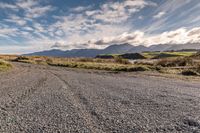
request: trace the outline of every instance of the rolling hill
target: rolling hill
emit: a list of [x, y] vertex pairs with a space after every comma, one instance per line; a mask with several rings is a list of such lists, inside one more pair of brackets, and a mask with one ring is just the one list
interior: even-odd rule
[[148, 47], [142, 45], [136, 46], [131, 45], [127, 43], [123, 44], [115, 45], [111, 45], [104, 49], [76, 49], [68, 50], [64, 51], [56, 49], [45, 51], [38, 52], [27, 54], [25, 55], [30, 55], [47, 56], [66, 57], [96, 57], [97, 55], [104, 54], [116, 54], [133, 53], [140, 53], [146, 51], [167, 51], [174, 50], [191, 49], [200, 49], [200, 44], [179, 44], [181, 45], [175, 44], [166, 44], [152, 45]]

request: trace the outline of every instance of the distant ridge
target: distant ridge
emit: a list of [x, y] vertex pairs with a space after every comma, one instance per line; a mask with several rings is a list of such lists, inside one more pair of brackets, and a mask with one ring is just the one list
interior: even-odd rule
[[140, 53], [146, 51], [162, 51], [179, 50], [186, 49], [184, 50], [191, 49], [200, 49], [200, 44], [197, 43], [193, 44], [172, 44], [164, 44], [152, 45], [148, 47], [142, 45], [136, 46], [131, 45], [127, 43], [123, 44], [115, 45], [111, 45], [104, 49], [76, 49], [68, 50], [64, 51], [56, 49], [45, 51], [38, 52], [27, 54], [25, 55], [31, 55], [46, 56], [65, 57], [96, 57], [97, 55], [104, 54], [117, 54], [134, 53]]

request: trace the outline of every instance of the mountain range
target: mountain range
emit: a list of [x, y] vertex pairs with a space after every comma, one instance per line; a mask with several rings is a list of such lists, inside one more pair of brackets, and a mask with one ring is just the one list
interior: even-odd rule
[[180, 50], [195, 49], [199, 50], [200, 48], [200, 44], [195, 43], [183, 44], [164, 44], [152, 45], [148, 47], [142, 45], [136, 46], [131, 45], [127, 43], [123, 44], [113, 45], [111, 45], [107, 47], [104, 49], [77, 49], [67, 50], [65, 51], [57, 49], [53, 49], [51, 50], [38, 52], [27, 54], [25, 55], [30, 55], [47, 56], [66, 57], [96, 57], [97, 55], [104, 54], [116, 54], [133, 53], [140, 53], [146, 51], [167, 51], [176, 50], [174, 51]]

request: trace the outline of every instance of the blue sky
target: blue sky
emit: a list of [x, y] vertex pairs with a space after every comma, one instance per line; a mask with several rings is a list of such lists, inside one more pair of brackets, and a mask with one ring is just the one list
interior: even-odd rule
[[155, 44], [171, 44], [200, 43], [200, 4], [199, 0], [0, 0], [0, 53], [10, 54], [27, 53], [31, 52], [58, 48], [64, 50], [78, 48], [102, 48], [114, 44], [129, 43], [133, 45], [145, 45], [147, 46]]

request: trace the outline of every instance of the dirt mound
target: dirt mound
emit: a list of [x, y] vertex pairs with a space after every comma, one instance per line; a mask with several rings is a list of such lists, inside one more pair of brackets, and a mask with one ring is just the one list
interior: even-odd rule
[[177, 57], [181, 55], [171, 54], [166, 53], [162, 53], [158, 55], [153, 58], [154, 59], [160, 59], [164, 58]]
[[112, 59], [115, 58], [111, 55], [97, 55], [95, 58], [108, 59]]
[[128, 54], [123, 54], [119, 56], [125, 59], [133, 59], [131, 60], [140, 59], [145, 59], [147, 58], [142, 55], [138, 53], [126, 53]]

